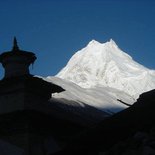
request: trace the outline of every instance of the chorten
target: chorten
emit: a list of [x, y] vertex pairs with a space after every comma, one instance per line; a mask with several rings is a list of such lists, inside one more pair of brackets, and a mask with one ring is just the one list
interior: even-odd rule
[[20, 50], [18, 46], [16, 38], [14, 37], [13, 47], [11, 51], [9, 51], [5, 52], [0, 55], [0, 64], [1, 62], [5, 70], [5, 73], [4, 78], [17, 77], [15, 76], [29, 75], [29, 68], [30, 64], [33, 64], [36, 59], [36, 57], [34, 53], [26, 51]]
[[[34, 53], [22, 50], [19, 49], [16, 38], [15, 37], [12, 50], [5, 52], [0, 55], [0, 62], [4, 68], [5, 72], [4, 78], [0, 82], [0, 147], [4, 146], [3, 150], [9, 155], [20, 155], [18, 154], [27, 155], [42, 155], [47, 154], [49, 148], [45, 146], [49, 144], [43, 145], [48, 142], [53, 133], [51, 132], [53, 128], [50, 124], [60, 121], [55, 121], [52, 116], [52, 104], [48, 103], [52, 93], [64, 91], [64, 89], [59, 86], [32, 75], [29, 72], [29, 68], [30, 64], [33, 64], [36, 59], [36, 57]], [[0, 149], [0, 154], [3, 155], [3, 153]]]

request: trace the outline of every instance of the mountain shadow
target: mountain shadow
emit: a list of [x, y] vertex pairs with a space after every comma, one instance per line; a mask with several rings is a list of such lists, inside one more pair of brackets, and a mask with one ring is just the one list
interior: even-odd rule
[[141, 95], [137, 102], [129, 108], [122, 111], [108, 118], [100, 123], [94, 128], [86, 132], [72, 141], [69, 146], [62, 151], [57, 153], [56, 155], [61, 155], [66, 154], [70, 155], [72, 154], [76, 155], [79, 154], [83, 154], [100, 155], [98, 154], [107, 155], [130, 155], [155, 154], [155, 123], [154, 125], [155, 119], [155, 90], [152, 90]]

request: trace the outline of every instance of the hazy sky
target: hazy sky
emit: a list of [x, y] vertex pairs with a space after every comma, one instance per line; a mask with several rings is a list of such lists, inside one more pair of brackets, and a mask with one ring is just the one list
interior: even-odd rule
[[[147, 67], [155, 69], [155, 0], [0, 0], [0, 53], [10, 50], [12, 47], [12, 41], [14, 36], [16, 36], [18, 40], [20, 48], [26, 50], [34, 52], [38, 58], [34, 66], [34, 69], [30, 71], [34, 74], [43, 76], [54, 75], [64, 67], [72, 55], [77, 51], [86, 46], [88, 42], [94, 39], [100, 42], [105, 42], [112, 38], [122, 50], [126, 52], [133, 57], [133, 59]], [[4, 71], [0, 65], [0, 78]]]

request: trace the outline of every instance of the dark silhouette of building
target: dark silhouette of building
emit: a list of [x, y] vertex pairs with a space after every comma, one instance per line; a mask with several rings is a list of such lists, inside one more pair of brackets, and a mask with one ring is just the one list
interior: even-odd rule
[[30, 64], [33, 64], [36, 59], [35, 53], [20, 50], [17, 44], [16, 37], [14, 39], [13, 47], [11, 51], [5, 52], [0, 55], [0, 62], [4, 68], [5, 72], [4, 78], [0, 82], [0, 155], [48, 155], [58, 151], [65, 147], [69, 143], [71, 139], [79, 134], [85, 130], [90, 128], [96, 123], [102, 120], [107, 114], [100, 111], [85, 104], [85, 108], [73, 106], [74, 102], [69, 100], [67, 105], [61, 101], [52, 98], [52, 93], [65, 91], [64, 89], [57, 85], [48, 82], [40, 78], [34, 76], [29, 73], [29, 68]]

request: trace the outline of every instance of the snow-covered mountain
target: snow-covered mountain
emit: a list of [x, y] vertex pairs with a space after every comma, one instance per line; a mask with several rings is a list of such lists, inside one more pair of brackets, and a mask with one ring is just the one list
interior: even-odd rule
[[74, 54], [71, 58], [68, 63], [55, 77], [50, 76], [44, 79], [50, 82], [52, 82], [64, 88], [66, 91], [58, 94], [54, 94], [53, 97], [67, 103], [65, 104], [70, 104], [70, 102], [66, 102], [67, 100], [72, 101], [75, 106], [85, 106], [85, 104], [95, 107], [99, 109], [110, 113], [114, 113], [124, 109], [133, 104], [140, 94], [147, 91], [151, 90], [155, 88], [155, 71], [147, 68], [141, 65], [136, 62], [127, 54], [120, 49], [112, 39], [108, 42], [104, 43], [100, 43], [94, 40], [90, 41], [87, 46]]
[[126, 93], [136, 98], [142, 93], [151, 90], [155, 88], [155, 71], [147, 68], [141, 65], [136, 62], [127, 54], [120, 49], [112, 39], [110, 41], [102, 44], [94, 40], [91, 41], [86, 47], [79, 51], [75, 53], [69, 61], [67, 65], [57, 74], [57, 77], [71, 81], [80, 86], [84, 88], [92, 88], [100, 86], [109, 87], [117, 89]]

